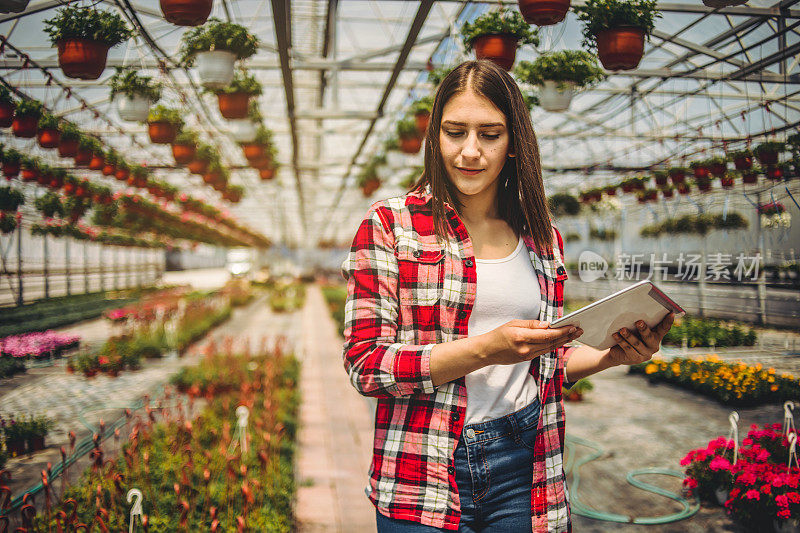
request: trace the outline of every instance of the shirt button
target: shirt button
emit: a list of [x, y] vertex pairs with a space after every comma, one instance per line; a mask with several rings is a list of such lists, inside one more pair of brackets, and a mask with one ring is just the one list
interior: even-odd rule
[[419, 258], [421, 254], [422, 253], [418, 250], [414, 250], [412, 253], [412, 254], [415, 258]]
[[454, 412], [451, 416], [451, 420], [454, 422], [456, 422], [459, 420], [460, 416], [458, 412]]
[[448, 466], [448, 470], [447, 468], [449, 474], [455, 474], [455, 468], [452, 466]]
[[467, 314], [467, 312], [463, 310], [459, 310], [461, 311], [458, 311], [457, 316], [458, 318], [462, 319], [466, 318]]
[[468, 259], [465, 262], [465, 266], [468, 267], [472, 267], [474, 263], [473, 262], [472, 260]]

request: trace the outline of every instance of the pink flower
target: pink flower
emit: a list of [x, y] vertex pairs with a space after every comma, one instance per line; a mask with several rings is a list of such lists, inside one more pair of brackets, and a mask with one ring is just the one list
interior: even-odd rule
[[721, 456], [717, 456], [709, 463], [709, 468], [713, 471], [730, 470], [732, 465], [728, 460]]
[[683, 481], [683, 485], [689, 488], [689, 489], [693, 489], [697, 487], [698, 486], [698, 482], [693, 478], [685, 478]]
[[789, 502], [787, 497], [784, 493], [784, 495], [780, 495], [776, 496], [775, 500], [777, 505], [780, 507], [787, 507], [789, 506]]
[[751, 499], [760, 500], [760, 492], [757, 490], [753, 490], [751, 489], [746, 492], [745, 496], [747, 499]]
[[800, 503], [800, 495], [796, 492], [787, 492], [786, 496], [789, 502], [793, 504]]
[[791, 513], [789, 509], [782, 509], [777, 512], [778, 517], [783, 519], [787, 519], [791, 518]]

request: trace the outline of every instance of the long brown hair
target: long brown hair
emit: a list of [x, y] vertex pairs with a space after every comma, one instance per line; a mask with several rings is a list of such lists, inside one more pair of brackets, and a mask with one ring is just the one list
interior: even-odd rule
[[[549, 211], [544, 191], [538, 145], [529, 113], [520, 90], [513, 78], [504, 70], [488, 60], [465, 61], [454, 69], [441, 83], [436, 92], [426, 136], [423, 173], [415, 187], [420, 190], [430, 183], [432, 195], [432, 208], [436, 233], [440, 239], [446, 239], [448, 225], [444, 202], [450, 203], [460, 214], [462, 206], [443, 162], [439, 140], [443, 110], [446, 103], [454, 96], [470, 89], [491, 101], [506, 117], [510, 137], [508, 150], [516, 156], [508, 158], [499, 176], [500, 184], [497, 197], [499, 216], [508, 223], [517, 236], [526, 235], [531, 237], [538, 249], [543, 251], [552, 249], [552, 232]], [[507, 185], [503, 185], [507, 176]]]

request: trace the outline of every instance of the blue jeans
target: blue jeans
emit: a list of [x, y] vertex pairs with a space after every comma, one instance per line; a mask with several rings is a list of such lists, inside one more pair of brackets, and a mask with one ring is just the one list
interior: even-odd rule
[[[540, 412], [540, 403], [538, 398], [528, 406], [501, 418], [465, 426], [454, 453], [455, 476], [460, 500], [461, 515], [458, 531], [463, 533], [482, 532], [493, 532], [502, 533], [531, 531], [531, 496], [533, 452]], [[426, 533], [443, 532], [447, 530], [424, 525], [407, 520], [393, 519], [385, 516], [376, 510], [377, 533]]]

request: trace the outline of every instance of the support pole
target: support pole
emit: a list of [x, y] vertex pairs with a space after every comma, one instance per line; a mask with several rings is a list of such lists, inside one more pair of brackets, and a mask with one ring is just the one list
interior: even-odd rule
[[65, 241], [65, 266], [66, 288], [66, 292], [67, 296], [71, 296], [70, 263], [70, 240], [68, 237]]
[[49, 252], [48, 239], [46, 233], [41, 237], [43, 237], [43, 267], [44, 289], [44, 293], [45, 299], [49, 299]]
[[83, 255], [84, 277], [84, 293], [87, 294], [90, 292], [89, 274], [88, 255], [88, 242], [84, 241], [83, 244]]
[[22, 270], [23, 266], [22, 255], [22, 224], [20, 223], [17, 227], [17, 270], [18, 286], [17, 305], [21, 306], [24, 302], [23, 287], [23, 277]]

